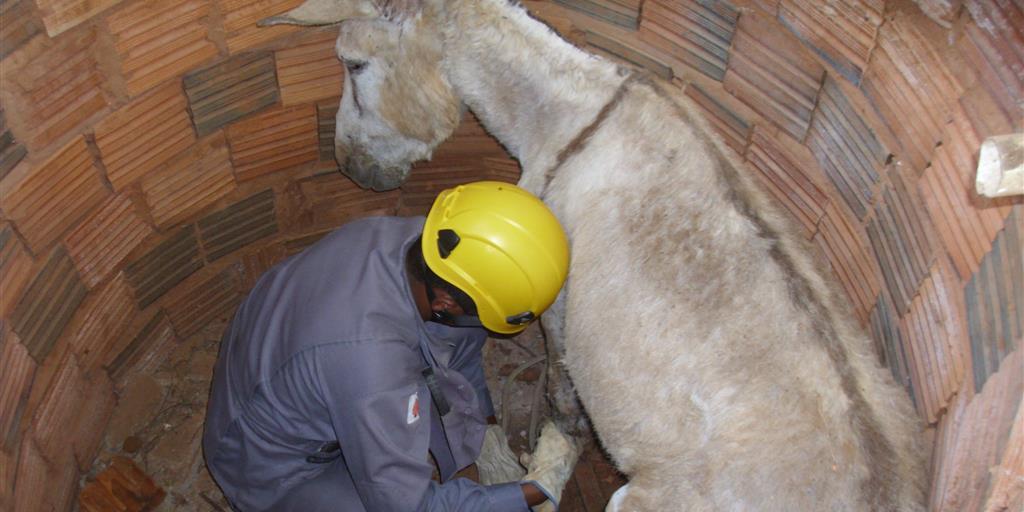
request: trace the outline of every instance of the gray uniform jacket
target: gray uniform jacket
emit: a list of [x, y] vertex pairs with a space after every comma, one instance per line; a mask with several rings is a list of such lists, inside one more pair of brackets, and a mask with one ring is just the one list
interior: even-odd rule
[[[207, 465], [232, 505], [239, 510], [314, 510], [316, 499], [340, 511], [528, 511], [518, 482], [486, 487], [465, 479], [448, 480], [458, 470], [474, 462], [482, 444], [485, 414], [493, 413], [483, 379], [479, 350], [486, 333], [479, 329], [456, 329], [422, 321], [415, 306], [404, 270], [406, 251], [422, 230], [423, 218], [380, 217], [359, 220], [345, 225], [305, 251], [277, 265], [261, 277], [238, 311], [224, 336], [214, 374], [203, 441]], [[422, 372], [429, 364], [451, 410], [441, 418]], [[427, 451], [436, 459], [443, 485], [430, 479], [434, 468]], [[324, 482], [301, 498], [303, 486], [316, 481]]]

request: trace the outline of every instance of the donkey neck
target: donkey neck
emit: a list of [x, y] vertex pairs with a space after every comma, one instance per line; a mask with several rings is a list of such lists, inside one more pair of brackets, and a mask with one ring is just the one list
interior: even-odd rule
[[615, 65], [579, 50], [559, 37], [545, 25], [530, 17], [523, 8], [513, 5], [507, 0], [453, 0], [448, 2], [444, 26], [446, 63], [449, 78], [462, 99], [481, 120], [483, 124], [520, 162], [523, 168], [522, 185], [529, 189], [537, 188], [537, 180], [556, 163], [557, 156], [595, 117], [613, 96], [624, 78]]

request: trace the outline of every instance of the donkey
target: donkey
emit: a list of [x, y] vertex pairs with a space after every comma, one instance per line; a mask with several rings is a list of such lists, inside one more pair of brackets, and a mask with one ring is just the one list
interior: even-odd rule
[[309, 0], [296, 9], [263, 22], [314, 25], [342, 22], [335, 50], [348, 68], [337, 121], [335, 156], [349, 177], [363, 187], [382, 191], [402, 185], [413, 162], [425, 158], [456, 129], [466, 105], [522, 165], [521, 186], [540, 196], [562, 220], [572, 243], [570, 277], [562, 298], [544, 319], [547, 335], [564, 348], [563, 362], [601, 442], [630, 483], [616, 492], [607, 510], [830, 510], [924, 510], [926, 474], [918, 422], [907, 396], [877, 363], [867, 339], [844, 310], [843, 302], [805, 242], [724, 147], [688, 99], [656, 79], [579, 50], [509, 0]]

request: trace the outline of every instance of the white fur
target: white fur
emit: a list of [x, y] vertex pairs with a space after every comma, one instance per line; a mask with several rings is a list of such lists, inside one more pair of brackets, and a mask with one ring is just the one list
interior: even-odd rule
[[[564, 345], [564, 362], [604, 447], [630, 480], [628, 491], [617, 491], [612, 510], [831, 510], [923, 510], [926, 477], [917, 424], [907, 396], [878, 365], [868, 343], [802, 239], [713, 134], [695, 106], [674, 88], [651, 80], [628, 81], [620, 67], [576, 49], [506, 0], [425, 0], [421, 9], [391, 30], [377, 29], [343, 41], [350, 22], [343, 24], [338, 52], [368, 51], [376, 66], [421, 88], [393, 86], [375, 98], [381, 108], [406, 104], [407, 117], [383, 114], [380, 123], [339, 113], [338, 138], [364, 141], [391, 133], [402, 142], [420, 127], [432, 128], [417, 138], [432, 148], [453, 130], [450, 102], [464, 101], [523, 165], [521, 185], [542, 196], [567, 228], [572, 245], [570, 279], [560, 301], [545, 315], [545, 329], [555, 346]], [[395, 154], [405, 153], [405, 169], [423, 153], [401, 142], [386, 148], [368, 145], [363, 154], [394, 166]], [[398, 186], [405, 176], [374, 181], [381, 186]], [[589, 126], [593, 132], [582, 142], [578, 135]]]

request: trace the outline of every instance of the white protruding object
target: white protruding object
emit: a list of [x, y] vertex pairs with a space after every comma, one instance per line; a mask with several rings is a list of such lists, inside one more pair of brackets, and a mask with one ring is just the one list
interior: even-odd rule
[[476, 461], [480, 484], [491, 485], [519, 481], [527, 472], [519, 463], [513, 451], [508, 447], [508, 440], [503, 429], [500, 425], [488, 425], [480, 454]]
[[[562, 493], [567, 482], [572, 475], [580, 452], [580, 447], [577, 440], [565, 434], [551, 421], [547, 421], [542, 428], [536, 448], [532, 454], [524, 453], [520, 460], [526, 465], [528, 471], [522, 480], [536, 482], [551, 499], [560, 500]], [[550, 500], [531, 508], [533, 512], [554, 512], [558, 509]]]
[[628, 492], [628, 483], [615, 491], [608, 503], [604, 512], [620, 512], [621, 510], [622, 504]]
[[999, 197], [1024, 194], [1024, 132], [990, 137], [981, 144], [976, 180], [976, 189], [979, 194], [988, 197]]

